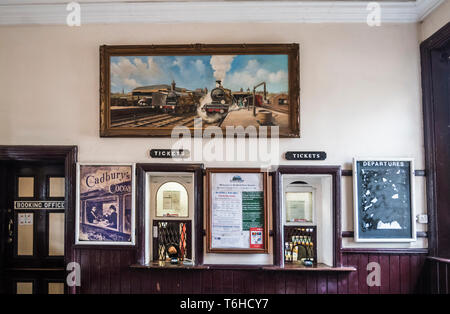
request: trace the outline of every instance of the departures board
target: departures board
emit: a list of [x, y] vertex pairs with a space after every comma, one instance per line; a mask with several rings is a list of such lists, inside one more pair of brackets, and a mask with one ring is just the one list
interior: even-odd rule
[[413, 193], [414, 179], [413, 159], [355, 159], [353, 168], [354, 188], [355, 230], [355, 240], [359, 242], [406, 242], [415, 240], [414, 203]]

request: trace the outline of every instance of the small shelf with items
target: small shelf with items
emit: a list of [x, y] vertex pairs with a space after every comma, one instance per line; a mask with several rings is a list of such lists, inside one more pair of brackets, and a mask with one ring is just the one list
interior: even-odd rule
[[[187, 264], [192, 264], [191, 235], [191, 221], [187, 220], [153, 220], [153, 230], [155, 231], [155, 235], [153, 239], [153, 261], [178, 263], [178, 261]], [[175, 256], [177, 260], [172, 260]]]
[[288, 226], [284, 225], [284, 258], [285, 264], [300, 264], [308, 267], [317, 264], [317, 239], [316, 226]]

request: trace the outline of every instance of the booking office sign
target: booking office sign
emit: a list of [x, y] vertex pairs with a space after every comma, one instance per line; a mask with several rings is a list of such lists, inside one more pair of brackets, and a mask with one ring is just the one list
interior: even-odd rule
[[360, 242], [411, 242], [416, 241], [416, 233], [414, 199], [414, 170], [413, 159], [408, 158], [364, 159], [355, 158], [353, 164], [354, 201], [355, 241]]
[[93, 164], [77, 163], [77, 196], [76, 219], [76, 244], [119, 245], [135, 245], [135, 164]]

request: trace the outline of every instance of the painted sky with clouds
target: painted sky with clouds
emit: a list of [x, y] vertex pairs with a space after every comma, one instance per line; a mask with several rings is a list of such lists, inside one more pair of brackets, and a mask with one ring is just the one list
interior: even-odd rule
[[111, 91], [115, 93], [123, 90], [127, 93], [140, 86], [160, 84], [169, 84], [174, 80], [178, 86], [192, 90], [198, 88], [214, 88], [216, 79], [222, 79], [225, 87], [236, 91], [242, 88], [246, 90], [263, 81], [267, 82], [268, 92], [275, 93], [288, 92], [288, 55], [250, 55], [218, 56], [142, 56], [111, 57]]

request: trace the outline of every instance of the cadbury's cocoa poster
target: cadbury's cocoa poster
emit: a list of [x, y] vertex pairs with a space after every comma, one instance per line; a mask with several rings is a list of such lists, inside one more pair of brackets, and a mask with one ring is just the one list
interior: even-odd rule
[[78, 177], [77, 224], [77, 237], [76, 239], [78, 244], [134, 244], [134, 179], [133, 177], [134, 169], [133, 165], [93, 165], [79, 164]]

